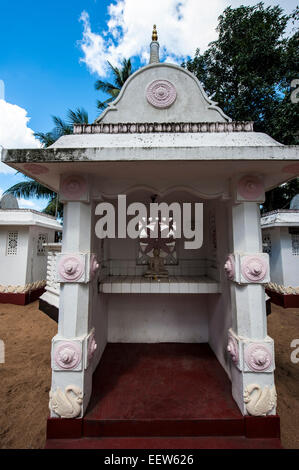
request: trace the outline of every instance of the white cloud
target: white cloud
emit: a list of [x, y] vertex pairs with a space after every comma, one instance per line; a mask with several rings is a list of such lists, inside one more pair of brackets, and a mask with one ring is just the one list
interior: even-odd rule
[[[1, 146], [4, 148], [36, 148], [41, 146], [40, 142], [35, 138], [33, 130], [28, 127], [28, 123], [30, 119], [27, 115], [27, 111], [20, 107], [7, 102], [3, 99], [0, 99], [0, 160], [1, 158]], [[15, 170], [0, 162], [0, 173], [15, 173]]]
[[46, 204], [43, 200], [43, 202], [35, 200], [36, 199], [30, 199], [18, 198], [18, 200], [19, 208], [28, 209], [34, 209], [40, 211], [45, 207]]
[[[162, 59], [178, 63], [188, 55], [192, 57], [198, 47], [204, 52], [209, 43], [217, 38], [216, 27], [218, 23], [217, 19], [224, 9], [230, 5], [236, 7], [242, 4], [254, 5], [258, 2], [242, 0], [211, 0], [207, 1], [199, 0], [116, 0], [116, 3], [110, 3], [107, 8], [109, 17], [106, 29], [98, 33], [92, 31], [88, 13], [83, 11], [80, 18], [83, 24], [83, 36], [80, 43], [84, 56], [80, 61], [85, 62], [90, 71], [103, 77], [107, 75], [107, 59], [114, 65], [119, 65], [122, 59], [139, 55], [143, 63], [147, 63], [149, 58], [149, 46], [151, 38], [152, 25], [157, 24]], [[297, 0], [280, 0], [279, 5], [289, 11], [295, 8]], [[265, 4], [273, 6], [273, 2], [265, 0]]]

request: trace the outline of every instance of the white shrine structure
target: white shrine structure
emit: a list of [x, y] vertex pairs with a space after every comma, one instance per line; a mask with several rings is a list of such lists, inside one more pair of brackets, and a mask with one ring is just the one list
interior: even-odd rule
[[[74, 125], [74, 134], [61, 137], [48, 149], [4, 150], [4, 162], [58, 192], [64, 207], [64, 220], [62, 252], [56, 256], [60, 296], [58, 333], [52, 340], [52, 382], [50, 396], [51, 417], [48, 424], [48, 438], [57, 444], [57, 437], [101, 436], [104, 431], [113, 436], [134, 435], [142, 424], [142, 436], [166, 435], [160, 419], [168, 423], [168, 432], [182, 435], [183, 431], [172, 419], [180, 412], [181, 425], [191, 407], [188, 419], [194, 418], [185, 435], [224, 435], [221, 418], [231, 416], [230, 425], [240, 423], [230, 432], [249, 437], [277, 437], [276, 394], [274, 376], [275, 365], [273, 340], [267, 334], [265, 284], [270, 282], [269, 257], [262, 249], [259, 205], [264, 201], [265, 192], [299, 174], [298, 147], [282, 145], [267, 135], [254, 132], [252, 122], [233, 122], [207, 95], [194, 75], [180, 66], [159, 62], [159, 44], [154, 30], [150, 64], [139, 69], [127, 80], [119, 95], [92, 125]], [[170, 247], [160, 242], [155, 255], [169, 275], [145, 277], [153, 252], [141, 238], [131, 239], [120, 229], [116, 238], [99, 239], [94, 230], [100, 218], [98, 203], [112, 203], [117, 208], [119, 195], [127, 195], [127, 204], [156, 202], [203, 203], [203, 243], [199, 249], [186, 249], [182, 239], [174, 240]], [[184, 360], [167, 369], [163, 360], [160, 368], [155, 368], [155, 351], [167, 356], [169, 365], [184, 347], [187, 352]], [[122, 374], [137, 374], [138, 358], [148, 372], [135, 379], [122, 379]], [[204, 419], [203, 406], [214, 424], [208, 432]], [[225, 414], [223, 400], [226, 393], [232, 415]], [[188, 366], [192, 369], [191, 355], [197, 363], [193, 374], [187, 375]], [[147, 354], [152, 354], [152, 368], [147, 364]], [[150, 424], [151, 412], [158, 419]], [[203, 370], [201, 378], [196, 379], [199, 370]], [[128, 360], [121, 370], [119, 363]], [[125, 400], [118, 409], [118, 400]], [[132, 418], [139, 422], [132, 427]], [[206, 361], [211, 357], [211, 367]]]
[[46, 282], [47, 262], [47, 258], [44, 245], [45, 243], [54, 241], [56, 231], [61, 231], [61, 225], [55, 218], [34, 210], [28, 209], [19, 209], [17, 199], [8, 194], [3, 196], [0, 202], [0, 303], [10, 303], [24, 305], [35, 300], [43, 293]]
[[264, 214], [261, 220], [263, 251], [269, 255], [270, 265], [270, 282], [266, 286], [266, 290], [271, 299], [271, 301], [286, 308], [291, 307], [299, 307], [299, 194], [292, 199], [289, 209], [285, 209], [277, 210]]

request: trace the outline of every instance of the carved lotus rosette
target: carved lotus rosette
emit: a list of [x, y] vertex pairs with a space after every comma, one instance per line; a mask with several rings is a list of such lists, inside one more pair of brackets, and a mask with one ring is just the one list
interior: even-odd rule
[[264, 186], [261, 180], [258, 176], [250, 175], [241, 178], [238, 183], [237, 187], [238, 193], [243, 199], [250, 201], [260, 200], [263, 195], [264, 191]]
[[23, 167], [24, 169], [34, 175], [40, 175], [49, 172], [49, 168], [44, 165], [32, 163], [27, 163], [23, 165]]
[[90, 258], [90, 278], [91, 280], [94, 279], [95, 276], [100, 266], [100, 265], [95, 254], [92, 254]]
[[249, 282], [259, 282], [263, 281], [266, 277], [268, 272], [268, 264], [265, 257], [256, 255], [257, 256], [244, 256], [241, 261], [241, 269], [243, 277]]
[[273, 364], [273, 356], [271, 350], [264, 344], [256, 343], [252, 343], [245, 347], [244, 358], [248, 368], [254, 372], [262, 372], [268, 370]]
[[83, 196], [87, 193], [87, 184], [86, 180], [83, 176], [79, 175], [69, 175], [62, 178], [60, 189], [61, 197], [62, 201], [64, 199], [71, 201], [81, 200]]
[[88, 340], [88, 350], [87, 348], [88, 354], [88, 361], [90, 362], [92, 359], [94, 355], [97, 348], [97, 344], [95, 338], [95, 332], [93, 331]]
[[233, 363], [237, 366], [239, 363], [239, 348], [237, 340], [231, 335], [229, 335], [228, 343], [227, 347], [227, 351], [228, 351], [231, 357]]
[[59, 258], [58, 262], [57, 269], [61, 282], [75, 282], [80, 280], [84, 274], [85, 270], [85, 264], [83, 256], [71, 254], [73, 255], [64, 255]]
[[155, 80], [149, 84], [146, 90], [146, 97], [148, 102], [153, 106], [161, 109], [170, 107], [176, 99], [177, 94], [175, 86], [171, 82], [167, 80], [163, 80], [159, 79], [160, 80]]
[[224, 265], [224, 270], [228, 279], [230, 280], [234, 280], [235, 274], [235, 263], [234, 256], [231, 254], [229, 254]]
[[74, 369], [78, 366], [81, 361], [82, 357], [82, 351], [80, 345], [76, 343], [69, 341], [64, 341], [55, 346], [54, 359], [57, 366], [62, 369]]

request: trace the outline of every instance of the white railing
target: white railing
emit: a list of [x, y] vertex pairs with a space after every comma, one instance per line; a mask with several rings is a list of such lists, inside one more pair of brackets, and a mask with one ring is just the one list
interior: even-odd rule
[[46, 292], [39, 298], [54, 306], [59, 309], [59, 306], [60, 284], [56, 280], [56, 262], [57, 256], [61, 251], [61, 243], [48, 243], [44, 245], [47, 251], [47, 273], [45, 290]]

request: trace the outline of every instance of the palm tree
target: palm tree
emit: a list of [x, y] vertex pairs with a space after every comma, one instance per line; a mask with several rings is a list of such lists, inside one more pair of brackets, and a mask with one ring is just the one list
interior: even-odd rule
[[73, 124], [88, 124], [88, 113], [82, 108], [78, 108], [74, 111], [69, 109], [67, 113], [67, 119], [65, 120], [57, 116], [51, 116], [54, 123], [54, 127], [52, 131], [46, 133], [38, 132], [34, 134], [40, 141], [44, 147], [48, 147], [54, 143], [57, 139], [63, 135], [68, 135], [73, 133]]
[[[48, 199], [49, 201], [43, 212], [53, 216], [62, 218], [63, 214], [63, 205], [59, 202], [58, 195], [53, 191], [34, 180], [26, 176], [26, 180], [18, 183], [6, 190], [4, 194], [11, 194], [18, 198], [30, 199], [30, 198], [35, 197], [39, 199]], [[69, 109], [67, 113], [67, 120], [65, 121], [59, 117], [53, 115], [52, 118], [55, 126], [52, 131], [45, 133], [39, 132], [34, 135], [40, 140], [44, 147], [48, 147], [54, 143], [59, 137], [73, 133], [73, 124], [88, 124], [88, 113], [82, 108], [78, 108], [74, 111]]]
[[18, 183], [7, 189], [3, 194], [11, 194], [18, 198], [31, 199], [29, 198], [35, 197], [38, 199], [48, 199], [49, 201], [46, 207], [42, 212], [61, 218], [63, 215], [63, 206], [58, 200], [58, 196], [55, 192], [44, 186], [38, 182], [24, 175], [27, 180]]
[[101, 80], [97, 80], [95, 83], [95, 89], [104, 92], [111, 96], [103, 102], [97, 100], [97, 108], [101, 110], [105, 109], [109, 103], [115, 100], [119, 93], [122, 87], [126, 81], [133, 72], [132, 69], [131, 60], [123, 59], [121, 68], [115, 67], [108, 61], [107, 61], [110, 68], [112, 72], [114, 81], [113, 83], [105, 82]]

